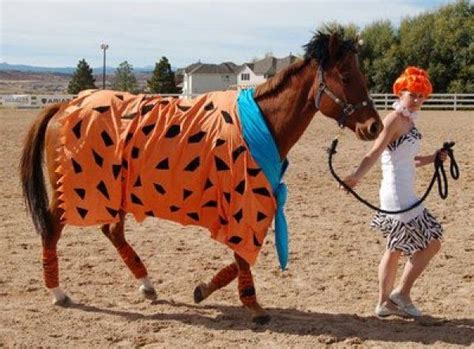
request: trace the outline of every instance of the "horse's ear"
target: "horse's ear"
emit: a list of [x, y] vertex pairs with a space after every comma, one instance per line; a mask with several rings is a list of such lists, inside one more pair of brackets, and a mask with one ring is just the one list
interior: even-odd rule
[[328, 50], [329, 56], [329, 61], [331, 65], [336, 63], [340, 57], [341, 53], [341, 51], [338, 34], [334, 33], [330, 35], [329, 40]]

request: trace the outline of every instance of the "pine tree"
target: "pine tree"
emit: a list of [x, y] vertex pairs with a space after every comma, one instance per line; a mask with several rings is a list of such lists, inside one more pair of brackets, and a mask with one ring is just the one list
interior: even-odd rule
[[92, 69], [84, 59], [79, 61], [79, 62], [70, 82], [69, 82], [67, 90], [69, 94], [76, 94], [83, 90], [88, 89], [96, 89], [94, 76], [93, 78], [92, 73]]
[[176, 86], [175, 79], [175, 73], [171, 70], [171, 66], [167, 58], [163, 56], [159, 62], [155, 64], [155, 68], [152, 75], [151, 79], [147, 81], [148, 87], [151, 93], [158, 93], [162, 94], [167, 93], [181, 93], [181, 90]]
[[125, 91], [129, 92], [134, 93], [138, 91], [138, 87], [137, 80], [134, 74], [133, 70], [133, 66], [126, 61], [123, 61], [116, 70], [115, 73], [112, 84], [112, 89], [121, 91]]

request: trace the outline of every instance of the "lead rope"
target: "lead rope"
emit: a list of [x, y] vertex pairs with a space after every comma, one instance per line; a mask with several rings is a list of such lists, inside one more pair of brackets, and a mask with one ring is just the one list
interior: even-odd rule
[[[336, 149], [338, 142], [338, 136], [332, 142], [331, 146], [327, 149], [328, 153], [328, 161], [330, 172], [339, 184], [341, 185], [358, 200], [370, 208], [379, 212], [387, 214], [400, 214], [412, 210], [421, 204], [428, 196], [436, 180], [438, 184], [438, 191], [440, 196], [443, 200], [447, 198], [448, 194], [448, 183], [446, 173], [444, 169], [443, 162], [440, 158], [440, 151], [437, 152], [434, 163], [434, 173], [430, 183], [424, 195], [418, 201], [407, 208], [395, 211], [385, 210], [373, 205], [359, 195], [351, 188], [335, 173], [332, 162], [333, 155], [337, 153]], [[456, 144], [453, 142], [445, 142], [441, 150], [446, 150], [450, 160], [450, 171], [451, 177], [455, 180], [459, 179], [460, 174], [458, 165], [454, 157], [454, 153], [452, 147]]]

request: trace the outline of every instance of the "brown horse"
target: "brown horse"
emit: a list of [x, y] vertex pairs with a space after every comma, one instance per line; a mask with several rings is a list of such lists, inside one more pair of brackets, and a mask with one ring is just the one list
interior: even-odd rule
[[[285, 158], [290, 150], [300, 138], [318, 110], [328, 117], [337, 120], [341, 125], [350, 128], [360, 140], [374, 140], [383, 128], [382, 123], [369, 98], [365, 79], [359, 68], [355, 40], [344, 40], [339, 32], [322, 33], [318, 32], [305, 47], [306, 51], [305, 58], [294, 63], [271, 79], [256, 88], [254, 98], [260, 108], [278, 149], [281, 160]], [[54, 304], [67, 305], [71, 299], [59, 288], [57, 245], [66, 222], [61, 218], [64, 212], [60, 206], [59, 175], [55, 171], [58, 167], [57, 153], [61, 146], [61, 125], [59, 119], [63, 113], [64, 105], [58, 104], [44, 109], [35, 121], [28, 133], [22, 155], [20, 169], [24, 196], [36, 228], [42, 237], [44, 281], [54, 298]], [[235, 253], [235, 261], [218, 272], [210, 282], [198, 285], [194, 292], [194, 300], [198, 303], [210, 296], [213, 292], [225, 286], [237, 277], [240, 300], [251, 314], [254, 321], [260, 323], [266, 323], [270, 318], [257, 302], [250, 266], [242, 257]], [[124, 219], [126, 212], [121, 208], [116, 223], [102, 225], [101, 230], [112, 243], [128, 267], [141, 284], [140, 290], [147, 299], [156, 299], [156, 292], [139, 257], [125, 239], [124, 232]], [[42, 170], [43, 156], [45, 152], [49, 179], [52, 189], [52, 197], [49, 201]]]

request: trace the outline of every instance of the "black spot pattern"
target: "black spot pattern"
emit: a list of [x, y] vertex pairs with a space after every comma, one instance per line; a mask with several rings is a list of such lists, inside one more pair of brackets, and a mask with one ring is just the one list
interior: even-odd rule
[[109, 200], [110, 200], [110, 197], [106, 186], [104, 182], [105, 181], [100, 181], [97, 186], [96, 188]]
[[140, 198], [136, 196], [136, 195], [132, 193], [131, 196], [131, 202], [135, 204], [143, 206], [143, 203]]
[[193, 192], [189, 190], [185, 189], [183, 189], [183, 200], [185, 200], [191, 195], [192, 195]]
[[202, 206], [203, 208], [208, 207], [212, 207], [214, 208], [218, 206], [218, 205], [217, 201], [213, 200], [211, 200], [207, 202], [203, 205]]
[[233, 160], [234, 163], [243, 152], [247, 150], [246, 149], [244, 146], [240, 146], [232, 152], [232, 156]]
[[166, 194], [166, 192], [165, 188], [161, 185], [157, 183], [154, 183], [154, 187], [157, 192], [162, 195]]
[[260, 195], [270, 197], [271, 195], [268, 190], [264, 187], [258, 187], [260, 188], [256, 188], [252, 189], [253, 192]]
[[177, 108], [182, 111], [184, 112], [190, 109], [191, 107], [189, 106], [185, 106], [177, 105]]
[[82, 188], [74, 188], [74, 190], [81, 199], [84, 200], [86, 194], [86, 190]]
[[119, 211], [108, 207], [106, 207], [106, 209], [109, 213], [111, 216], [115, 218], [117, 215]]
[[170, 211], [172, 212], [176, 212], [181, 209], [180, 208], [180, 207], [173, 205], [171, 206], [170, 207]]
[[98, 154], [95, 150], [92, 150], [95, 163], [100, 167], [104, 166], [103, 165], [103, 161], [104, 161], [103, 157]]
[[254, 233], [253, 238], [253, 242], [255, 246], [260, 247], [263, 245], [260, 243]]
[[257, 213], [257, 222], [259, 222], [265, 219], [266, 218], [268, 217], [263, 213], [259, 211]]
[[242, 238], [238, 236], [232, 236], [228, 241], [231, 243], [236, 244], [240, 243], [242, 240]]
[[151, 131], [155, 128], [155, 124], [149, 124], [151, 125], [147, 125], [142, 128], [142, 131], [145, 136], [148, 136]]
[[77, 174], [82, 172], [82, 168], [80, 164], [76, 161], [73, 159], [71, 159], [73, 166], [74, 172]]
[[208, 103], [204, 108], [204, 110], [209, 111], [214, 109], [214, 106], [212, 102]]
[[117, 179], [122, 167], [122, 165], [112, 165], [112, 170], [114, 178]]
[[154, 105], [152, 104], [148, 105], [146, 105], [141, 108], [141, 115], [144, 115], [151, 111], [154, 107]]
[[215, 163], [217, 171], [225, 171], [229, 170], [229, 166], [221, 159], [219, 157], [215, 156]]
[[137, 159], [139, 156], [140, 149], [136, 147], [133, 147], [131, 152], [131, 156], [133, 159]]
[[173, 138], [180, 134], [181, 128], [180, 130], [180, 125], [172, 125], [168, 130], [165, 135], [165, 138]]
[[233, 216], [238, 223], [240, 223], [240, 221], [243, 217], [243, 211], [241, 208], [240, 210], [236, 212]]
[[194, 212], [189, 212], [191, 213], [187, 213], [187, 216], [194, 220], [195, 221], [199, 221], [199, 217], [198, 213]]
[[80, 121], [76, 123], [76, 124], [72, 129], [73, 132], [77, 139], [80, 139], [81, 135], [81, 130], [82, 120], [80, 120]]
[[184, 172], [185, 171], [193, 172], [194, 171], [198, 168], [200, 164], [200, 160], [199, 156], [195, 158], [184, 168]]
[[247, 171], [248, 174], [253, 177], [255, 177], [263, 170], [260, 168], [248, 168]]
[[141, 187], [142, 185], [141, 178], [142, 177], [138, 176], [133, 186], [136, 187]]
[[206, 134], [206, 132], [202, 131], [199, 132], [193, 135], [188, 138], [188, 143], [192, 144], [193, 143], [199, 143]]
[[217, 139], [215, 145], [215, 147], [218, 147], [226, 143], [226, 141], [222, 139]]
[[101, 134], [101, 136], [103, 140], [105, 146], [108, 147], [114, 144], [113, 141], [108, 133], [104, 130]]
[[79, 214], [83, 220], [87, 215], [88, 213], [88, 210], [84, 208], [78, 207], [76, 209]]
[[156, 169], [163, 170], [168, 170], [169, 168], [169, 162], [168, 158], [165, 158], [165, 159], [161, 161], [156, 165]]
[[100, 113], [104, 113], [108, 111], [110, 108], [110, 106], [100, 106], [92, 109]]
[[122, 116], [122, 119], [126, 119], [130, 120], [136, 118], [138, 114], [139, 113], [136, 112]]
[[221, 111], [223, 117], [225, 122], [228, 124], [233, 124], [233, 121], [231, 115], [227, 112], [225, 111]]
[[235, 191], [240, 194], [242, 195], [244, 193], [245, 189], [245, 180], [243, 180], [235, 187]]
[[204, 190], [206, 190], [212, 187], [213, 185], [212, 181], [209, 179], [208, 180], [207, 178], [206, 183], [204, 187]]

